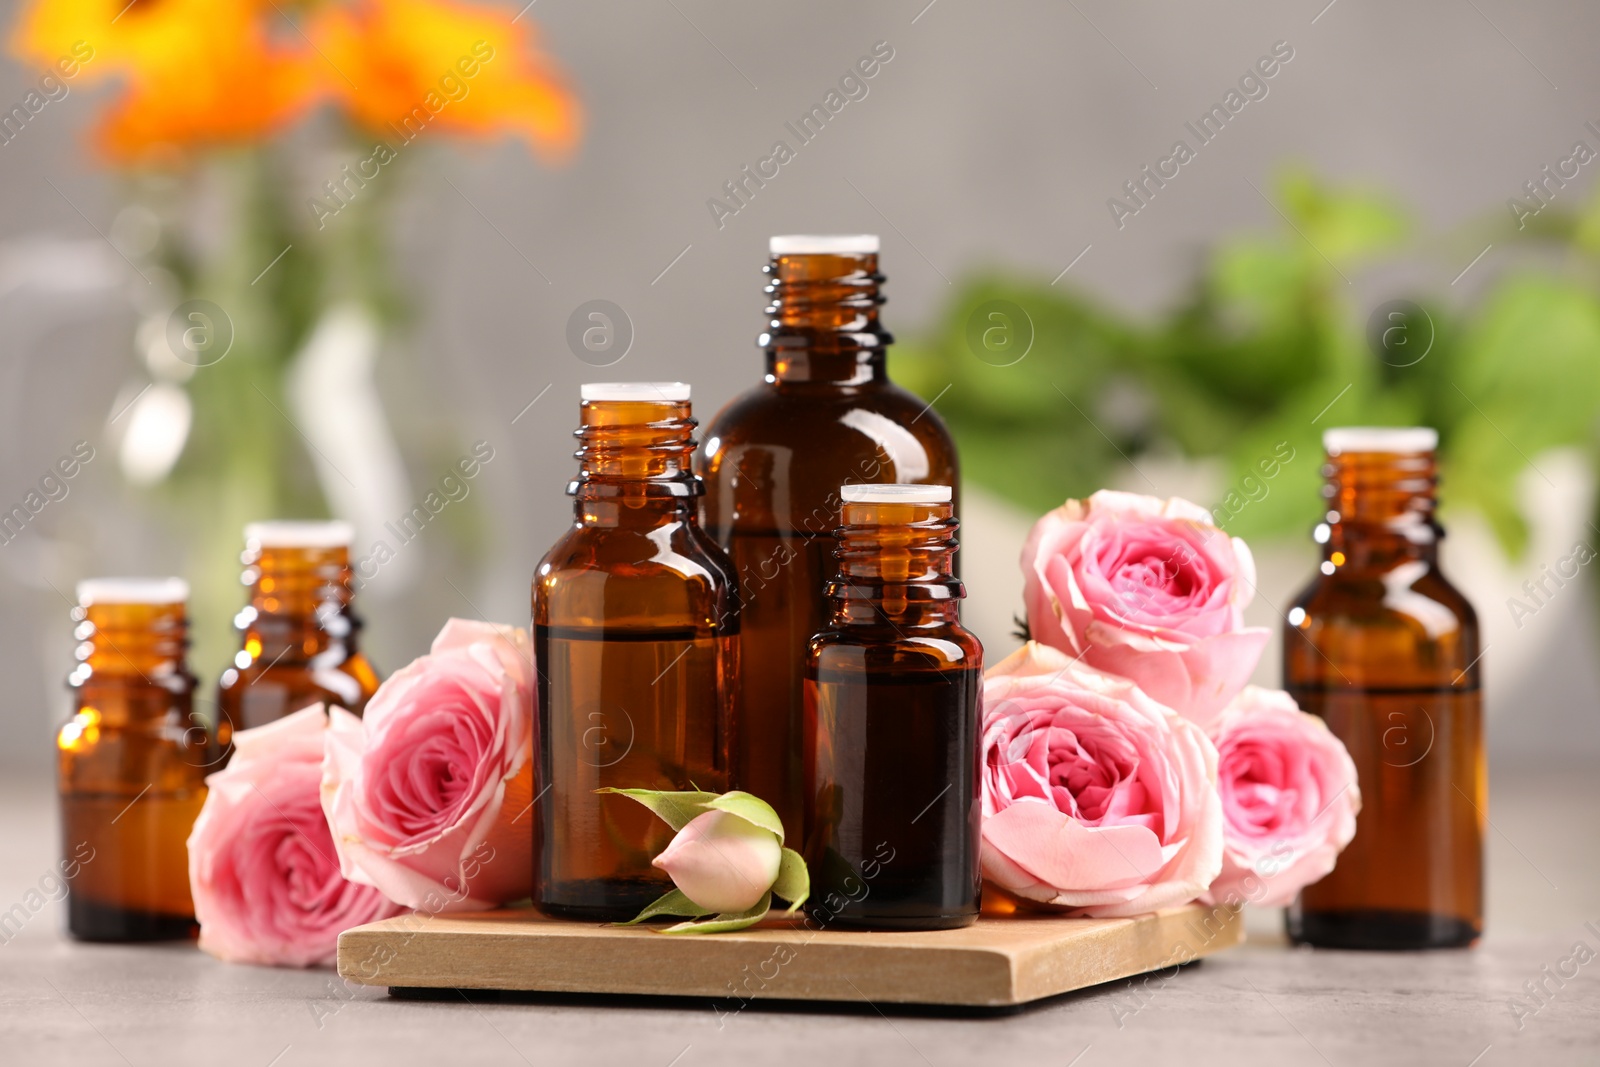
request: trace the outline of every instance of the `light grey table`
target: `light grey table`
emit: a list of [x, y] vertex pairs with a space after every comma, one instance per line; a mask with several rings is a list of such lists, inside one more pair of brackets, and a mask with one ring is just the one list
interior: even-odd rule
[[[1600, 775], [1585, 769], [1496, 769], [1492, 779], [1489, 936], [1473, 951], [1391, 955], [1294, 949], [1285, 944], [1277, 911], [1250, 916], [1251, 941], [1140, 992], [1124, 982], [1063, 997], [1016, 1014], [975, 1019], [852, 1008], [750, 1008], [729, 1017], [708, 1004], [563, 999], [512, 1003], [397, 1000], [376, 989], [349, 990], [332, 974], [224, 965], [187, 946], [113, 947], [74, 944], [60, 934], [61, 906], [50, 904], [0, 949], [0, 1063], [22, 1067], [47, 1064], [278, 1067], [317, 1064], [507, 1064], [663, 1067], [791, 1062], [823, 1065], [904, 1064], [950, 1067], [1257, 1064], [1412, 1065], [1600, 1064], [1600, 956], [1580, 968], [1572, 957], [1579, 941], [1600, 955]], [[55, 863], [55, 811], [49, 782], [10, 782], [0, 787], [0, 911], [21, 899]], [[1518, 1020], [1509, 1006], [1514, 995], [1539, 1011]], [[1543, 981], [1543, 1005], [1528, 996], [1523, 983]]]

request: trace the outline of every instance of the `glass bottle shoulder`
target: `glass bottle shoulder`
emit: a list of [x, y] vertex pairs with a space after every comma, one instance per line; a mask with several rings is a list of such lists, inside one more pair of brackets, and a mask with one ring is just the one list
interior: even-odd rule
[[695, 521], [679, 518], [654, 526], [572, 526], [557, 540], [537, 566], [533, 582], [534, 624], [647, 629], [691, 625], [725, 632], [737, 628], [738, 590], [733, 568], [724, 552]]
[[1380, 570], [1357, 572], [1340, 566], [1313, 579], [1294, 600], [1287, 613], [1288, 632], [1283, 650], [1287, 683], [1321, 680], [1342, 684], [1378, 686], [1455, 685], [1475, 683], [1474, 671], [1479, 649], [1478, 619], [1469, 601], [1430, 560], [1412, 558]]
[[802, 453], [811, 461], [826, 464], [859, 455], [886, 454], [899, 469], [897, 476], [909, 481], [954, 468], [955, 448], [946, 427], [927, 402], [890, 381], [877, 381], [847, 386], [818, 383], [759, 383], [734, 399], [713, 418], [703, 433], [702, 453], [708, 478], [724, 459], [754, 453]]
[[976, 636], [957, 623], [908, 629], [889, 626], [841, 626], [822, 631], [811, 638], [807, 648], [808, 666], [814, 671], [832, 672], [915, 673], [939, 673], [983, 669], [983, 648]]

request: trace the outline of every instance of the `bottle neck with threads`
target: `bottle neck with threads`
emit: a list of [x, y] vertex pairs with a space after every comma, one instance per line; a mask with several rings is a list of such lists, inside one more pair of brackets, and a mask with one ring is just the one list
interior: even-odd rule
[[241, 582], [249, 588], [249, 602], [235, 618], [235, 627], [242, 635], [243, 648], [253, 661], [275, 664], [304, 662], [334, 648], [353, 655], [361, 622], [351, 608], [353, 594], [349, 547], [353, 530], [344, 522], [257, 522], [247, 527]]
[[1322, 470], [1327, 480], [1323, 491], [1329, 509], [1315, 536], [1323, 545], [1323, 573], [1332, 574], [1336, 568], [1347, 568], [1353, 573], [1382, 571], [1407, 561], [1437, 562], [1437, 546], [1444, 532], [1435, 519], [1437, 476], [1435, 453], [1437, 433], [1427, 428], [1348, 428], [1329, 430], [1323, 438], [1328, 460]]
[[843, 486], [842, 524], [837, 533], [837, 574], [828, 586], [830, 626], [889, 626], [897, 631], [928, 627], [943, 627], [958, 623], [959, 600], [965, 596], [963, 584], [953, 576], [953, 558], [958, 546], [949, 486], [891, 484]]
[[189, 590], [183, 580], [175, 579], [95, 579], [80, 583], [78, 590], [79, 604], [74, 610], [77, 663], [68, 680], [73, 690], [93, 685], [152, 686], [179, 692], [194, 685], [194, 680], [187, 667], [186, 656], [189, 643], [186, 604]]
[[582, 385], [578, 450], [579, 474], [567, 487], [573, 497], [579, 526], [656, 526], [666, 521], [691, 519], [704, 483], [692, 472], [691, 459], [696, 443], [692, 433], [698, 422], [691, 415], [690, 387], [682, 382], [604, 383]]
[[804, 236], [774, 237], [771, 242], [772, 258], [765, 270], [770, 279], [765, 291], [770, 295], [768, 328], [758, 340], [767, 357], [767, 381], [782, 386], [813, 384], [851, 387], [886, 380], [886, 347], [894, 340], [879, 322], [879, 308], [885, 301], [879, 290], [885, 276], [878, 272], [878, 238], [874, 235], [808, 237]]

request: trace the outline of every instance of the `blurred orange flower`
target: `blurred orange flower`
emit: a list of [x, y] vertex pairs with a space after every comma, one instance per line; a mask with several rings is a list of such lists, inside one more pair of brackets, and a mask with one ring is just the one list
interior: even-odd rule
[[269, 134], [308, 110], [320, 92], [309, 50], [279, 44], [268, 33], [261, 0], [44, 0], [35, 0], [23, 13], [12, 35], [12, 51], [41, 65], [50, 65], [81, 41], [93, 49], [93, 57], [81, 66], [81, 76], [90, 82], [121, 75], [127, 87], [102, 118], [95, 141], [111, 158], [128, 163], [170, 147], [197, 147], [248, 140]]
[[579, 138], [580, 114], [575, 97], [544, 56], [527, 43], [531, 31], [513, 23], [511, 13], [441, 0], [72, 0], [30, 0], [16, 22], [10, 44], [13, 53], [42, 67], [52, 67], [81, 41], [94, 51], [75, 76], [91, 82], [120, 77], [127, 86], [102, 118], [95, 140], [117, 162], [134, 162], [170, 149], [186, 150], [264, 138], [289, 124], [323, 100], [333, 100], [359, 125], [408, 140], [426, 125], [479, 137], [508, 131], [555, 158], [567, 154]]
[[532, 146], [558, 158], [572, 150], [580, 131], [580, 111], [574, 96], [543, 55], [523, 43], [527, 32], [514, 24], [508, 11], [469, 7], [446, 0], [358, 0], [352, 5], [334, 4], [318, 8], [309, 29], [321, 52], [339, 72], [331, 87], [355, 120], [381, 134], [397, 133], [407, 140], [431, 121], [443, 128], [480, 136], [506, 130], [525, 139]]

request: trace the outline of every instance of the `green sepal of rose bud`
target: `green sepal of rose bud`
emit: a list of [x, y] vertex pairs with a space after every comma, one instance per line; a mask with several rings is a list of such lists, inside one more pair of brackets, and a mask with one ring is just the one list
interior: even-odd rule
[[668, 873], [677, 887], [647, 907], [626, 925], [662, 915], [685, 916], [705, 921], [686, 921], [660, 931], [673, 934], [726, 932], [752, 926], [768, 915], [774, 894], [790, 902], [786, 913], [792, 913], [809, 897], [810, 879], [804, 860], [797, 852], [782, 846], [783, 826], [771, 806], [753, 795], [739, 790], [717, 795], [699, 791], [667, 791], [604, 788], [596, 792], [622, 794], [648, 808], [678, 833], [652, 864]]

